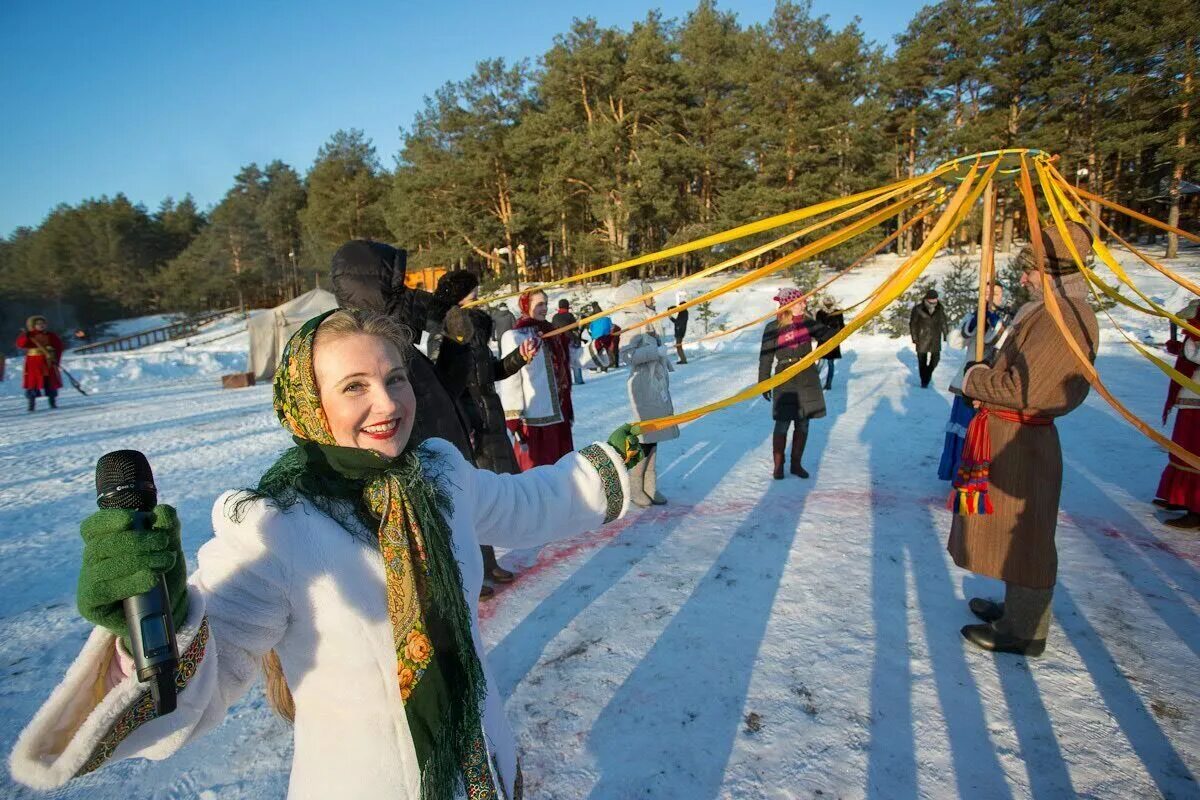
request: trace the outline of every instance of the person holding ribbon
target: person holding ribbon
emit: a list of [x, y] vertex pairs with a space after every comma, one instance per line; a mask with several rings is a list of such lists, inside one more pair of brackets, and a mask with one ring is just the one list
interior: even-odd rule
[[16, 340], [16, 347], [23, 349], [25, 353], [23, 386], [27, 400], [27, 411], [34, 412], [36, 408], [36, 398], [45, 394], [51, 409], [57, 408], [57, 396], [62, 384], [59, 366], [64, 347], [60, 337], [48, 329], [46, 317], [35, 314], [27, 319], [25, 328], [20, 331]]
[[[295, 726], [290, 798], [515, 800], [523, 795], [516, 746], [495, 682], [488, 673], [476, 612], [482, 573], [479, 542], [525, 548], [607, 524], [627, 513], [630, 468], [643, 456], [636, 438], [622, 425], [609, 440], [568, 454], [555, 464], [515, 476], [473, 468], [452, 444], [440, 439], [410, 442], [416, 402], [405, 365], [411, 349], [407, 332], [385, 316], [339, 309], [308, 320], [286, 346], [274, 385], [275, 414], [296, 442], [265, 473], [254, 490], [222, 494], [213, 508], [214, 537], [199, 549], [197, 571], [187, 578], [178, 517], [171, 507], [159, 504], [150, 514], [151, 530], [135, 530], [135, 511], [102, 510], [87, 518], [77, 601], [82, 615], [97, 626], [63, 680], [18, 739], [9, 764], [17, 781], [46, 791], [124, 757], [164, 759], [218, 724], [263, 670], [270, 704]], [[177, 709], [162, 717], [132, 671], [121, 601], [149, 589], [161, 573], [167, 578], [178, 637]]]
[[[810, 475], [801, 464], [807, 441], [810, 420], [825, 417], [826, 409], [818, 367], [814, 365], [798, 373], [776, 388], [763, 393], [763, 397], [772, 403], [772, 416], [775, 422], [772, 439], [773, 467], [772, 477], [777, 480], [784, 479], [784, 463], [789, 428], [794, 426], [789, 469], [791, 474], [807, 479]], [[780, 306], [776, 317], [767, 324], [763, 332], [760, 350], [758, 377], [759, 382], [769, 379], [774, 374], [788, 369], [812, 352], [816, 340], [829, 337], [825, 327], [808, 316], [804, 293], [798, 288], [784, 287], [772, 299]]]
[[[673, 416], [675, 412], [671, 395], [669, 373], [673, 371], [661, 330], [656, 324], [646, 322], [657, 312], [650, 285], [640, 280], [630, 280], [618, 287], [613, 294], [614, 306], [631, 305], [614, 314], [622, 325], [613, 327], [620, 331], [620, 354], [629, 368], [627, 390], [634, 417], [638, 422]], [[657, 486], [657, 467], [659, 443], [679, 438], [679, 426], [671, 426], [643, 434], [646, 457], [631, 473], [632, 501], [639, 506], [664, 505], [668, 502]]]
[[[1088, 286], [1057, 228], [1042, 231], [1043, 262], [1040, 266], [1033, 247], [1027, 246], [1016, 258], [1023, 271], [1021, 282], [1032, 296], [1017, 312], [1008, 335], [991, 363], [970, 363], [963, 377], [961, 392], [978, 411], [970, 423], [948, 506], [955, 511], [947, 548], [958, 567], [1005, 582], [1004, 602], [972, 597], [968, 607], [983, 623], [964, 626], [960, 632], [970, 642], [986, 650], [1037, 656], [1045, 651], [1057, 565], [1055, 536], [1062, 481], [1062, 454], [1055, 421], [1081, 405], [1091, 389], [1087, 373], [1064, 341], [1060, 323], [1091, 362], [1095, 359], [1099, 338], [1097, 319], [1088, 302]], [[1091, 234], [1085, 226], [1070, 222], [1069, 233], [1076, 252], [1085, 259], [1091, 251]], [[1044, 268], [1057, 304], [1052, 307], [1045, 297], [1039, 266]]]
[[[1183, 515], [1164, 521], [1166, 526], [1187, 530], [1200, 529], [1200, 474], [1171, 454], [1161, 477], [1154, 502], [1156, 506], [1171, 511], [1183, 511]], [[1177, 411], [1171, 440], [1191, 453], [1200, 453], [1200, 396], [1172, 380], [1169, 385], [1162, 416], [1164, 426], [1172, 409]], [[1190, 331], [1184, 331], [1182, 340], [1177, 337], [1177, 328], [1172, 322], [1170, 339], [1167, 343], [1167, 351], [1176, 356], [1175, 369], [1186, 377], [1194, 380], [1200, 360], [1200, 339]], [[1176, 316], [1188, 321], [1192, 327], [1200, 329], [1200, 299], [1192, 302]]]
[[[572, 437], [573, 420], [571, 358], [568, 336], [555, 336], [545, 340], [532, 359], [516, 374], [497, 383], [506, 418], [506, 425], [515, 438], [514, 451], [521, 469], [526, 470], [539, 465], [552, 464], [574, 448]], [[501, 358], [506, 358], [531, 339], [540, 339], [555, 328], [547, 319], [548, 303], [545, 291], [533, 290], [520, 295], [518, 302], [521, 315], [513, 329], [504, 334], [501, 340]]]

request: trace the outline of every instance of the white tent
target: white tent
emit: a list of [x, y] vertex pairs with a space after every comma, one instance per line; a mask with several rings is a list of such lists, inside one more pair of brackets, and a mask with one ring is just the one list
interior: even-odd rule
[[275, 308], [262, 310], [253, 313], [248, 322], [249, 340], [249, 371], [253, 373], [257, 382], [269, 381], [273, 376], [287, 341], [306, 321], [319, 314], [337, 307], [337, 301], [331, 292], [317, 288], [295, 298]]

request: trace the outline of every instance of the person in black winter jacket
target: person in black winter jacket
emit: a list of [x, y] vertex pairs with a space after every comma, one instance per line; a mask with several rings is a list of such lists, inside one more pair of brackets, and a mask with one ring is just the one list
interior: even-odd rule
[[[834, 297], [827, 295], [821, 300], [820, 308], [816, 313], [815, 320], [823, 326], [824, 334], [819, 341], [822, 345], [845, 327], [844, 315], [837, 308], [837, 302]], [[830, 391], [835, 370], [835, 362], [842, 357], [840, 345], [826, 354], [823, 359], [827, 367], [826, 375], [824, 383], [824, 391]]]
[[[502, 359], [496, 358], [490, 347], [493, 324], [491, 315], [479, 309], [465, 309], [473, 328], [472, 335], [466, 343], [466, 353], [446, 349], [446, 337], [442, 331], [430, 336], [429, 355], [441, 370], [446, 359], [464, 359], [467, 365], [465, 389], [456, 399], [468, 425], [474, 459], [477, 466], [499, 474], [516, 474], [520, 472], [506, 427], [504, 411], [494, 383], [514, 375], [530, 361], [537, 349], [534, 342]], [[455, 270], [444, 274], [439, 280], [434, 293], [435, 301], [457, 308], [477, 295], [478, 278], [467, 270]], [[512, 582], [515, 575], [499, 566], [493, 547], [485, 545], [481, 547], [484, 563], [485, 577], [500, 583]], [[488, 596], [492, 592], [486, 591], [480, 596]]]
[[473, 464], [474, 460], [465, 420], [460, 416], [455, 400], [466, 388], [469, 365], [466, 342], [472, 335], [470, 319], [461, 308], [435, 299], [432, 293], [405, 287], [406, 251], [382, 243], [365, 240], [353, 240], [340, 247], [332, 258], [331, 271], [333, 290], [340, 307], [386, 314], [409, 328], [418, 342], [423, 332], [445, 330], [450, 334], [443, 346], [445, 361], [440, 368], [414, 347], [408, 360], [408, 371], [416, 399], [416, 414], [412, 435], [413, 444], [432, 438], [441, 438], [450, 442]]
[[[678, 356], [678, 364], [688, 364], [683, 347], [689, 318], [689, 310], [684, 308], [667, 318], [673, 323], [675, 348]], [[681, 291], [676, 293], [676, 305], [670, 306], [669, 311], [686, 302], [687, 298], [686, 292]]]
[[937, 291], [930, 289], [926, 293], [922, 302], [913, 307], [910, 317], [910, 334], [917, 353], [918, 367], [921, 386], [928, 388], [934, 370], [939, 362], [942, 343], [948, 339], [949, 329], [946, 313], [940, 302]]
[[503, 334], [515, 327], [516, 317], [506, 303], [500, 303], [491, 311], [491, 318], [493, 325], [492, 341], [496, 342], [497, 348]]
[[[582, 373], [580, 350], [583, 346], [582, 331], [577, 328], [566, 334], [570, 339], [572, 381], [575, 386], [584, 384]], [[577, 319], [570, 309], [570, 301], [564, 298], [559, 300], [557, 313], [551, 319], [551, 325], [555, 328], [560, 328], [577, 323]]]

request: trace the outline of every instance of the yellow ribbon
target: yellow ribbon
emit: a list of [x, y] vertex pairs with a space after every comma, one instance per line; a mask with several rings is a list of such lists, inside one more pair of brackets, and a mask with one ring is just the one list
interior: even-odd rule
[[[723, 337], [761, 323], [785, 310], [788, 310], [804, 302], [859, 266], [884, 248], [917, 223], [932, 213], [934, 208], [930, 207], [922, 210], [894, 232], [877, 244], [851, 264], [820, 285], [796, 299], [768, 312], [761, 316], [729, 330], [719, 331], [696, 340], [695, 344]], [[843, 309], [834, 313], [844, 313]], [[858, 303], [865, 302], [869, 297]]]
[[636, 433], [646, 433], [695, 420], [707, 414], [756, 397], [765, 391], [777, 387], [814, 364], [827, 353], [839, 345], [906, 290], [924, 270], [949, 237], [982, 192], [982, 188], [990, 181], [998, 165], [998, 160], [993, 162], [985, 176], [975, 188], [978, 165], [973, 165], [960, 184], [926, 240], [918, 251], [907, 260], [886, 283], [867, 310], [853, 319], [837, 334], [796, 363], [771, 377], [725, 399], [669, 417], [632, 423]]
[[706, 302], [820, 253], [845, 242], [876, 226], [886, 219], [896, 216], [923, 199], [922, 195], [901, 200], [839, 231], [835, 231], [764, 266], [746, 273], [721, 286], [676, 306], [672, 309], [653, 315], [621, 331], [631, 331], [653, 323], [667, 316]]
[[467, 307], [509, 299], [525, 292], [545, 289], [582, 281], [695, 251], [777, 228], [875, 197], [890, 192], [922, 184], [952, 169], [953, 164], [946, 164], [925, 175], [917, 176], [874, 189], [820, 203], [760, 220], [692, 241], [577, 275], [502, 295], [479, 299], [471, 303]]
[[[1022, 166], [1019, 184], [1030, 226], [1031, 241], [1042, 284], [1045, 306], [1049, 315], [1061, 334], [1070, 351], [1082, 368], [1091, 386], [1131, 425], [1179, 459], [1194, 468], [1200, 469], [1200, 458], [1160, 434], [1125, 407], [1108, 389], [1100, 378], [1093, 364], [1084, 353], [1067, 326], [1045, 268], [1045, 253], [1041, 237], [1041, 227], [1038, 221], [1036, 200], [1026, 161], [1022, 156]], [[1061, 236], [1071, 250], [1070, 235], [1059, 216], [1055, 221]]]
[[[555, 336], [586, 325], [595, 320], [643, 303], [648, 298], [667, 292], [750, 260], [806, 235], [863, 212], [893, 197], [902, 190], [894, 190], [800, 230], [772, 241], [722, 262], [675, 281], [663, 287], [649, 291], [622, 303], [546, 333], [544, 338]], [[671, 310], [680, 310], [678, 306]]]
[[[1117, 241], [1142, 261], [1171, 280], [1195, 294], [1200, 295], [1200, 286], [1167, 268], [1141, 251], [1118, 234], [1097, 215], [1093, 213], [1090, 207], [1080, 198], [1079, 190], [1072, 186], [1051, 166], [1052, 173], [1055, 179], [1055, 184], [1073, 196], [1080, 207]], [[1111, 261], [1111, 255], [1105, 246], [1102, 251], [1108, 254]]]

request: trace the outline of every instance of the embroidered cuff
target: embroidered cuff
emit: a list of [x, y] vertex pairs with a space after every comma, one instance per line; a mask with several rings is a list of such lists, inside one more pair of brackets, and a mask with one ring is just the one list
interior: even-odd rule
[[592, 444], [578, 451], [597, 472], [601, 481], [606, 500], [606, 507], [604, 524], [608, 524], [621, 516], [625, 503], [625, 494], [621, 479], [621, 467], [617, 466], [609, 452], [599, 444]]
[[[136, 696], [101, 738], [92, 753], [74, 777], [78, 777], [99, 768], [126, 738], [140, 727], [158, 716], [156, 712], [151, 694], [148, 689]], [[209, 623], [205, 615], [190, 643], [181, 654], [175, 672], [176, 692], [182, 693], [196, 672], [204, 657], [209, 637]]]

